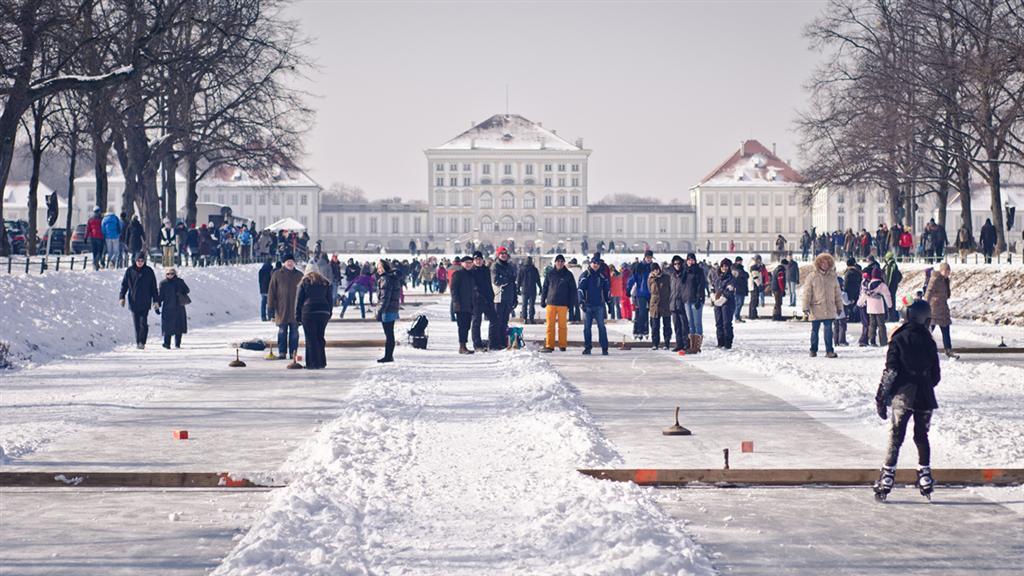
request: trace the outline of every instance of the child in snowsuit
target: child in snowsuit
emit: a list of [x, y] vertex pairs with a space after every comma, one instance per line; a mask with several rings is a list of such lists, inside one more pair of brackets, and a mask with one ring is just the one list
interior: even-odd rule
[[930, 446], [928, 434], [933, 411], [938, 407], [934, 391], [941, 378], [937, 348], [929, 329], [931, 318], [930, 308], [927, 302], [918, 300], [912, 303], [907, 310], [907, 321], [894, 332], [887, 353], [885, 369], [876, 394], [876, 407], [879, 417], [886, 419], [887, 409], [891, 407], [890, 427], [887, 454], [879, 480], [875, 486], [876, 495], [883, 500], [893, 486], [898, 455], [905, 436], [910, 419], [914, 419], [913, 438], [918, 450], [918, 486], [924, 496], [931, 494], [933, 482], [930, 467]]

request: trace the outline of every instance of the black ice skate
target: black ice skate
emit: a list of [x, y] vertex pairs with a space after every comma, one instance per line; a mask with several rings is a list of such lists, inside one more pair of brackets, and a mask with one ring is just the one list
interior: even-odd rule
[[886, 466], [883, 466], [879, 478], [873, 486], [876, 500], [884, 502], [894, 486], [895, 478], [895, 468]]
[[919, 468], [917, 471], [918, 478], [917, 483], [920, 493], [930, 501], [931, 499], [931, 495], [934, 489], [934, 482], [930, 467], [925, 466]]

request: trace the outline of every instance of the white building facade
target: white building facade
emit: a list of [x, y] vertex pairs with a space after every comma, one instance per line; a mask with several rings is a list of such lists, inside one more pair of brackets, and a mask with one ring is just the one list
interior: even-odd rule
[[428, 210], [427, 235], [435, 241], [455, 248], [468, 242], [497, 244], [511, 240], [523, 248], [538, 245], [543, 249], [560, 243], [578, 245], [587, 232], [588, 162], [591, 151], [583, 147], [582, 139], [570, 142], [549, 130], [518, 115], [495, 115], [442, 145], [426, 150], [428, 187]]
[[690, 189], [691, 202], [696, 211], [700, 249], [704, 249], [710, 240], [712, 251], [735, 251], [765, 252], [774, 250], [777, 236], [781, 234], [787, 240], [787, 250], [796, 250], [803, 230], [810, 229], [812, 222], [811, 208], [803, 202], [804, 190], [799, 173], [770, 150], [754, 139], [743, 142], [738, 150], [699, 183]]

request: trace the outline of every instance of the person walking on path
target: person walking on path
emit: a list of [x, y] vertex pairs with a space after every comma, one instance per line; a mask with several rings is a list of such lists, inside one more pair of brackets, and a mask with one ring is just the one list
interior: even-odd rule
[[664, 348], [667, 350], [671, 348], [672, 329], [671, 324], [671, 281], [668, 275], [664, 273], [658, 263], [652, 262], [648, 282], [650, 295], [649, 306], [651, 340], [652, 344], [651, 349], [656, 350], [662, 347], [659, 327], [664, 334]]
[[987, 218], [980, 231], [979, 238], [986, 264], [991, 264], [993, 255], [997, 242], [997, 233], [995, 228], [991, 221], [991, 218]]
[[144, 349], [148, 334], [148, 316], [150, 308], [157, 296], [158, 288], [154, 272], [146, 263], [145, 253], [140, 252], [135, 256], [134, 265], [126, 269], [121, 285], [119, 296], [119, 301], [122, 307], [126, 307], [126, 301], [132, 313], [137, 348]]
[[929, 303], [931, 314], [931, 329], [939, 327], [942, 337], [944, 352], [948, 357], [953, 355], [950, 331], [951, 317], [948, 301], [951, 295], [951, 284], [950, 279], [951, 269], [948, 263], [944, 262], [938, 265], [937, 273], [933, 274], [924, 295], [924, 300]]
[[608, 354], [609, 346], [605, 320], [609, 302], [611, 298], [610, 291], [610, 282], [601, 272], [602, 262], [599, 256], [595, 255], [591, 260], [589, 268], [581, 274], [578, 286], [578, 298], [583, 310], [584, 320], [584, 349], [582, 354], [590, 356], [592, 347], [592, 323], [597, 322], [599, 342], [603, 356]]
[[517, 302], [517, 271], [515, 266], [510, 260], [510, 254], [505, 246], [498, 246], [496, 253], [496, 260], [491, 269], [491, 279], [495, 293], [494, 302], [494, 319], [489, 326], [489, 346], [491, 350], [507, 349], [508, 345], [508, 324], [510, 316], [514, 313]]
[[885, 368], [875, 396], [877, 414], [884, 420], [891, 408], [888, 446], [880, 477], [875, 486], [876, 495], [883, 500], [895, 484], [895, 469], [910, 419], [914, 420], [913, 439], [918, 451], [918, 487], [923, 495], [930, 496], [933, 486], [930, 464], [931, 449], [928, 435], [933, 412], [938, 406], [934, 390], [942, 378], [936, 344], [928, 328], [932, 321], [930, 308], [924, 300], [917, 300], [907, 308], [907, 321], [895, 331], [887, 351]]
[[122, 252], [121, 242], [122, 226], [120, 218], [114, 212], [108, 212], [103, 218], [101, 224], [103, 236], [105, 240], [105, 245], [106, 261], [102, 264], [106, 267], [116, 266], [117, 267], [121, 266], [122, 260], [121, 256]]
[[400, 298], [400, 288], [401, 280], [396, 269], [385, 259], [380, 259], [377, 264], [377, 271], [378, 275], [377, 286], [378, 305], [376, 313], [376, 319], [381, 322], [382, 327], [385, 337], [385, 347], [384, 356], [378, 359], [378, 363], [389, 363], [394, 361], [395, 336], [394, 332], [395, 324], [399, 320]]
[[186, 283], [177, 274], [176, 269], [172, 266], [165, 269], [165, 277], [160, 283], [157, 295], [153, 303], [161, 319], [161, 330], [163, 337], [163, 348], [170, 349], [173, 336], [174, 348], [180, 348], [183, 334], [187, 333], [187, 312], [186, 307], [191, 301], [189, 296], [190, 290]]
[[273, 272], [273, 268], [269, 257], [264, 262], [258, 273], [258, 282], [260, 294], [260, 313], [261, 321], [266, 321], [270, 320], [267, 309], [268, 295], [270, 283]]
[[685, 288], [687, 271], [683, 260], [678, 254], [672, 257], [672, 266], [668, 273], [671, 287], [670, 304], [670, 314], [676, 341], [673, 351], [679, 352], [690, 347], [689, 338], [690, 329], [686, 313]]
[[133, 254], [137, 254], [144, 251], [146, 245], [144, 228], [139, 220], [138, 215], [133, 215], [130, 223], [127, 228], [126, 242], [128, 251]]
[[731, 271], [732, 263], [730, 259], [724, 258], [715, 272], [712, 285], [717, 344], [717, 348], [731, 349], [733, 342], [733, 320], [735, 312], [735, 279]]
[[476, 291], [471, 331], [474, 348], [478, 350], [487, 351], [487, 346], [483, 341], [481, 331], [482, 322], [486, 318], [489, 324], [493, 324], [495, 320], [494, 307], [494, 293], [491, 281], [490, 269], [486, 265], [482, 252], [476, 251], [473, 255], [474, 266], [471, 272], [476, 284]]
[[86, 227], [86, 237], [89, 243], [93, 259], [93, 269], [98, 271], [103, 260], [104, 244], [104, 234], [102, 228], [102, 220], [100, 207], [94, 207], [93, 215], [88, 219]]
[[325, 334], [327, 325], [330, 320], [332, 308], [332, 294], [331, 282], [318, 271], [316, 266], [307, 264], [305, 273], [299, 284], [296, 305], [296, 322], [302, 324], [305, 340], [305, 369], [321, 369], [326, 368], [326, 345]]
[[805, 317], [811, 320], [810, 357], [817, 357], [819, 331], [824, 325], [824, 340], [827, 358], [836, 358], [833, 336], [833, 322], [843, 314], [843, 302], [833, 257], [825, 252], [815, 257], [813, 269], [806, 280], [802, 296], [802, 308]]
[[272, 274], [268, 290], [268, 308], [273, 310], [273, 319], [278, 328], [278, 355], [277, 359], [294, 358], [298, 347], [298, 323], [296, 317], [296, 303], [299, 284], [304, 274], [296, 269], [294, 256], [290, 253], [286, 253], [283, 258], [283, 267]]
[[459, 354], [471, 354], [476, 351], [468, 348], [468, 342], [476, 295], [475, 281], [472, 276], [472, 270], [474, 265], [472, 257], [465, 256], [459, 261], [460, 267], [451, 275], [451, 287], [450, 287], [452, 307], [457, 325], [459, 348]]
[[525, 263], [519, 270], [517, 276], [517, 284], [519, 291], [522, 296], [522, 303], [520, 317], [526, 324], [535, 324], [535, 312], [537, 296], [538, 292], [541, 288], [540, 274], [531, 257], [527, 257]]
[[867, 332], [868, 338], [862, 338], [865, 343], [869, 341], [871, 346], [881, 345], [885, 346], [887, 342], [887, 336], [885, 327], [887, 311], [893, 308], [893, 302], [889, 288], [882, 279], [882, 271], [878, 268], [873, 268], [867, 286], [863, 287], [857, 304], [863, 307], [868, 316], [869, 323]]
[[561, 254], [557, 254], [554, 260], [554, 266], [545, 277], [541, 290], [541, 306], [546, 312], [546, 332], [545, 347], [540, 351], [546, 353], [553, 352], [556, 342], [556, 324], [557, 326], [557, 343], [560, 350], [565, 351], [567, 347], [568, 335], [567, 323], [570, 306], [577, 305], [578, 296], [576, 283], [572, 274], [565, 265], [565, 257]]

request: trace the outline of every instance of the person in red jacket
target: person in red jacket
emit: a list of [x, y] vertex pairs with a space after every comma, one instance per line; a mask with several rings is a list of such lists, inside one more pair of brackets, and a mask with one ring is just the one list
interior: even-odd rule
[[102, 215], [99, 207], [95, 207], [92, 215], [87, 222], [86, 238], [88, 239], [93, 257], [93, 265], [95, 270], [99, 270], [100, 264], [103, 258], [104, 246], [104, 235], [102, 229]]
[[913, 245], [913, 236], [909, 230], [904, 230], [901, 235], [899, 244], [901, 253], [904, 258], [910, 256]]

